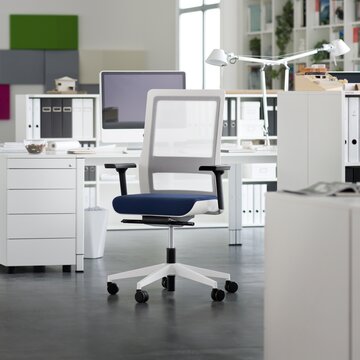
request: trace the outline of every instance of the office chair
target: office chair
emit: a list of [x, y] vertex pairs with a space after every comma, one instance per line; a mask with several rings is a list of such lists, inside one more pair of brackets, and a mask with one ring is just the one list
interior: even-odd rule
[[127, 194], [126, 179], [125, 174], [128, 168], [135, 168], [136, 164], [105, 164], [105, 168], [115, 168], [119, 175], [121, 194], [113, 199], [113, 207], [116, 212], [126, 215], [140, 215], [142, 219], [122, 219], [123, 223], [139, 223], [157, 226], [165, 226], [169, 228], [169, 244], [165, 263], [107, 276], [107, 290], [113, 296], [120, 290], [114, 281], [131, 277], [146, 276], [137, 283], [135, 300], [140, 303], [146, 302], [150, 297], [143, 287], [161, 279], [162, 286], [169, 291], [175, 291], [175, 275], [212, 286], [211, 297], [214, 301], [222, 301], [225, 296], [224, 291], [218, 288], [217, 282], [209, 277], [226, 279], [225, 290], [232, 293], [237, 291], [238, 285], [230, 279], [230, 274], [177, 263], [174, 242], [174, 228], [195, 225], [190, 220], [197, 214], [218, 214], [224, 209], [221, 176], [230, 166], [220, 164], [220, 142], [222, 127], [224, 92], [219, 90], [151, 90], [148, 94], [143, 148], [139, 164], [140, 194]]

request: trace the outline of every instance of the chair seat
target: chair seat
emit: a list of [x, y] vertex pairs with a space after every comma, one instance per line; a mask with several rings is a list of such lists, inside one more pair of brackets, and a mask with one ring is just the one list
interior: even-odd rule
[[218, 213], [218, 206], [217, 197], [213, 195], [195, 194], [154, 193], [146, 193], [142, 194], [135, 194], [120, 196], [113, 199], [113, 207], [116, 212], [123, 214], [143, 215], [162, 216], [176, 217], [196, 215], [197, 214]]

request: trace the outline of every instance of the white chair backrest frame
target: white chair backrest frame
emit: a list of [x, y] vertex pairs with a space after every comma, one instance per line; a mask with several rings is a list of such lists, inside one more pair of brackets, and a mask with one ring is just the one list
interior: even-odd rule
[[223, 120], [224, 90], [152, 90], [148, 92], [143, 149], [139, 165], [140, 187], [142, 193], [159, 192], [216, 194], [216, 187], [214, 175], [207, 172], [199, 172], [199, 167], [203, 165], [213, 165], [220, 164], [220, 148]]

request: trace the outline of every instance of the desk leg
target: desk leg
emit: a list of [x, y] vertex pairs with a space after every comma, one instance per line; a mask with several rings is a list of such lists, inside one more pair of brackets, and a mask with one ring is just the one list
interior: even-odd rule
[[76, 176], [77, 176], [76, 193], [76, 217], [77, 221], [76, 226], [76, 246], [75, 250], [76, 260], [76, 265], [75, 272], [84, 272], [84, 204], [83, 200], [84, 186], [84, 171], [85, 163], [84, 159], [77, 159]]
[[232, 164], [229, 173], [229, 245], [241, 245], [240, 238], [240, 233], [242, 226], [242, 185], [241, 164]]

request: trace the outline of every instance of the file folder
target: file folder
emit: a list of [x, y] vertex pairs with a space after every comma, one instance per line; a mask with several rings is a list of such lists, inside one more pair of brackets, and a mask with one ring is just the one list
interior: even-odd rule
[[[33, 98], [32, 101], [33, 127], [32, 132], [32, 138], [37, 139], [39, 139], [41, 136], [40, 130], [41, 128], [41, 103], [39, 98]], [[31, 102], [31, 101], [29, 102], [30, 104]]]
[[230, 117], [229, 122], [229, 136], [236, 136], [237, 134], [237, 99], [235, 98], [229, 98]]
[[345, 99], [344, 117], [345, 117], [343, 124], [344, 122], [344, 161], [347, 162], [348, 162], [349, 156], [349, 110], [349, 100], [346, 96]]
[[89, 181], [95, 181], [96, 179], [96, 166], [90, 166], [89, 169]]
[[52, 134], [52, 122], [51, 117], [52, 107], [52, 103], [51, 98], [42, 98], [41, 101], [41, 119], [40, 123], [41, 127], [40, 131], [41, 135], [41, 138], [50, 138]]
[[248, 195], [247, 186], [249, 185], [242, 185], [242, 224], [243, 226], [247, 226], [248, 224]]
[[52, 128], [51, 129], [51, 133], [50, 137], [55, 138], [61, 138], [62, 136], [62, 99], [60, 98], [53, 98], [52, 101], [51, 124]]
[[83, 99], [73, 98], [72, 101], [72, 137], [76, 139], [83, 139], [83, 122], [82, 118], [83, 108]]
[[262, 193], [261, 195], [262, 189], [262, 184], [255, 184], [253, 185], [254, 189], [254, 225], [258, 226], [262, 224], [261, 221], [262, 217], [261, 216], [261, 201]]
[[94, 138], [93, 121], [94, 123], [94, 114], [93, 99], [83, 99], [83, 138], [86, 139], [90, 139]]
[[265, 197], [267, 190], [267, 185], [265, 184], [261, 184], [260, 187], [260, 193], [261, 197], [260, 204], [260, 223], [261, 225], [265, 225]]
[[62, 100], [62, 137], [67, 138], [72, 138], [72, 99], [70, 98], [65, 98], [63, 99]]
[[224, 107], [223, 124], [222, 136], [229, 136], [229, 125], [230, 109], [230, 105], [229, 98], [226, 98], [225, 100]]
[[247, 194], [248, 208], [248, 224], [249, 226], [253, 226], [254, 224], [254, 185], [252, 184], [248, 184], [247, 187], [248, 196]]
[[359, 162], [359, 97], [349, 97], [348, 104], [348, 120], [349, 142], [349, 147], [348, 158], [349, 162]]
[[268, 135], [271, 136], [276, 136], [277, 134], [277, 98], [275, 97], [269, 97], [267, 98], [268, 120]]

